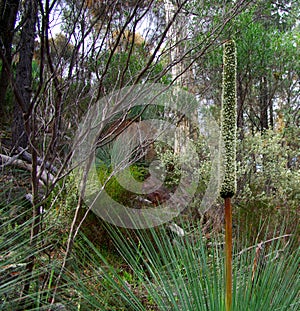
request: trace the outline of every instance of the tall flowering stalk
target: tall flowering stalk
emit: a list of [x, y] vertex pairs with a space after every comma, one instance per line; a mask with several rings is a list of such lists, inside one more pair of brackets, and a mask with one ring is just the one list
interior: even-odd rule
[[236, 113], [237, 100], [236, 97], [236, 68], [237, 64], [236, 57], [236, 48], [234, 40], [229, 40], [224, 43], [223, 60], [223, 76], [222, 87], [223, 85], [222, 100], [221, 133], [224, 144], [225, 151], [224, 158], [224, 180], [221, 186], [220, 194], [223, 199], [224, 197], [225, 209], [225, 252], [226, 262], [225, 266], [226, 290], [226, 299], [225, 303], [227, 311], [231, 310], [232, 302], [232, 216], [231, 197], [236, 193]]

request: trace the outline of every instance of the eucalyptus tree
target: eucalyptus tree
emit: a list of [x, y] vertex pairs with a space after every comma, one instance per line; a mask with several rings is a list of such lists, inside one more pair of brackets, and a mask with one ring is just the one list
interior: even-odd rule
[[10, 81], [12, 79], [11, 74], [11, 68], [13, 57], [13, 40], [15, 33], [15, 27], [19, 5], [19, 0], [15, 0], [7, 1], [4, 0], [0, 2], [0, 38], [1, 48], [0, 52], [1, 64], [0, 90], [0, 114], [4, 121], [7, 114], [6, 96]]
[[20, 35], [19, 48], [19, 59], [16, 68], [16, 78], [14, 88], [15, 99], [14, 110], [14, 115], [12, 129], [12, 137], [13, 145], [16, 147], [20, 146], [24, 148], [28, 147], [28, 137], [31, 133], [31, 127], [32, 125], [30, 119], [31, 111], [33, 107], [31, 99], [32, 97], [32, 67], [35, 38], [37, 21], [38, 3], [34, 1], [27, 1], [24, 5], [24, 12], [22, 16], [22, 27]]

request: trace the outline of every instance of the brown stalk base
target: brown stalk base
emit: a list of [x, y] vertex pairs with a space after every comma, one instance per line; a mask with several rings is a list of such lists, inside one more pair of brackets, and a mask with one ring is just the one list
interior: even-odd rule
[[224, 199], [225, 201], [225, 267], [226, 289], [226, 296], [225, 301], [226, 307], [226, 311], [230, 311], [231, 310], [232, 302], [232, 215], [231, 198], [229, 197]]

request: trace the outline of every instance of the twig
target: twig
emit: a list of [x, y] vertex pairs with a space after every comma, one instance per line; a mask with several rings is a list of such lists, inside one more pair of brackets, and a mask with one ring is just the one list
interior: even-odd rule
[[254, 248], [256, 248], [260, 245], [263, 245], [279, 239], [287, 237], [293, 236], [293, 234], [286, 234], [284, 235], [270, 239], [259, 243], [249, 247], [239, 252], [236, 256], [239, 256], [245, 252], [246, 252]]

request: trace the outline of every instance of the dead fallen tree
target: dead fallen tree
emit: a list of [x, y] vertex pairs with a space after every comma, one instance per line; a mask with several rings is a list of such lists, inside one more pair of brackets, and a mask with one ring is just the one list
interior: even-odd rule
[[[45, 160], [37, 156], [37, 164], [41, 166], [43, 165], [47, 171], [51, 172], [52, 174], [56, 174], [58, 173], [58, 169], [52, 164], [47, 161], [43, 161]], [[26, 162], [32, 163], [32, 155], [27, 151], [21, 147], [18, 147], [18, 151], [23, 160], [28, 161]]]
[[[33, 168], [32, 163], [28, 163], [27, 161], [20, 159], [19, 158], [20, 154], [18, 154], [14, 156], [10, 156], [2, 154], [0, 154], [0, 168], [3, 168], [7, 166], [12, 166], [32, 172]], [[39, 183], [44, 186], [51, 184], [54, 182], [54, 175], [51, 173], [46, 169], [42, 169], [42, 165], [38, 165], [37, 168], [37, 172], [38, 172], [37, 176], [39, 177]]]

